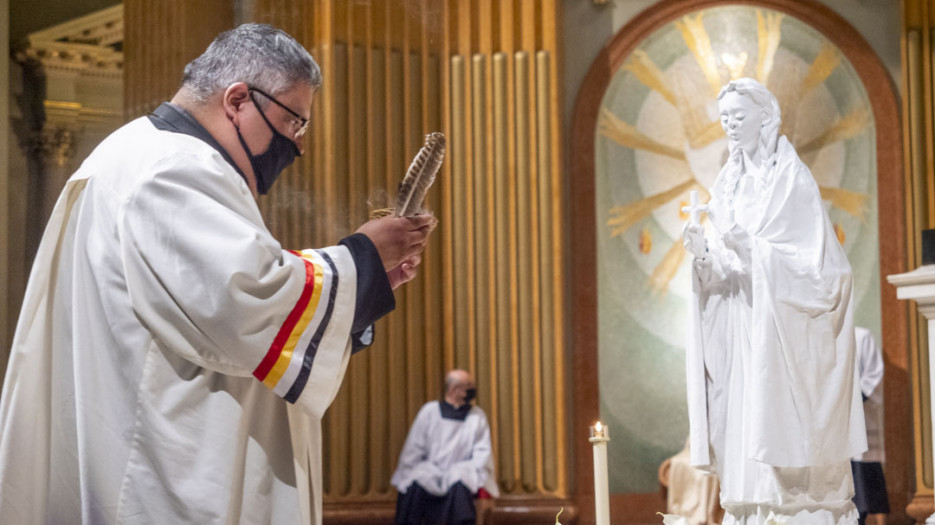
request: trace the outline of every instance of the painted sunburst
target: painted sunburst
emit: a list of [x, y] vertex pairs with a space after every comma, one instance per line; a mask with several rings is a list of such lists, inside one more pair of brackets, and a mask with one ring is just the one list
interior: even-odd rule
[[773, 10], [749, 6], [727, 6], [699, 10], [665, 24], [647, 37], [627, 57], [605, 90], [595, 131], [595, 202], [598, 220], [599, 341], [601, 416], [615, 423], [622, 441], [610, 458], [612, 469], [611, 483], [613, 492], [655, 491], [655, 469], [664, 458], [682, 447], [688, 429], [684, 408], [684, 323], [689, 286], [687, 258], [681, 244], [681, 228], [686, 218], [680, 211], [692, 189], [700, 191], [703, 202], [727, 156], [727, 142], [718, 120], [716, 94], [727, 81], [745, 76], [758, 79], [776, 95], [782, 111], [782, 134], [787, 136], [818, 182], [836, 230], [854, 267], [859, 321], [879, 312], [876, 200], [875, 127], [869, 99], [852, 65], [828, 39], [799, 19]]
[[[692, 64], [672, 64], [666, 72], [662, 71], [645, 50], [636, 49], [620, 70], [629, 73], [679, 113], [682, 135], [672, 142], [658, 140], [623, 120], [606, 107], [602, 108], [598, 131], [621, 146], [677, 160], [681, 180], [669, 189], [611, 209], [606, 223], [613, 236], [621, 235], [661, 207], [693, 189], [699, 189], [707, 197], [706, 187], [711, 186], [726, 147], [723, 131], [712, 109], [721, 86], [730, 80], [749, 75], [768, 87], [776, 94], [783, 112], [782, 133], [786, 135], [808, 165], [826, 147], [853, 138], [873, 128], [872, 116], [868, 102], [848, 109], [846, 114], [821, 119], [807, 118], [809, 129], [822, 128], [818, 136], [807, 136], [797, 125], [799, 113], [825, 101], [828, 92], [811, 96], [841, 64], [841, 54], [831, 43], [823, 42], [817, 55], [807, 65], [804, 75], [799, 74], [805, 61], [798, 55], [780, 56], [780, 79], [771, 81], [782, 36], [784, 14], [756, 9], [756, 60], [751, 62], [749, 52], [730, 45], [715, 47], [704, 24], [705, 12], [687, 16], [674, 23], [691, 55]], [[823, 197], [836, 207], [856, 217], [863, 217], [867, 194], [826, 184], [819, 184]], [[685, 250], [669, 249], [665, 258], [656, 265], [649, 282], [655, 291], [665, 291], [681, 264]]]

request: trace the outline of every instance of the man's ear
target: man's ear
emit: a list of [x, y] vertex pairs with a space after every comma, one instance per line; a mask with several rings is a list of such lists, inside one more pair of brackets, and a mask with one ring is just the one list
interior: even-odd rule
[[222, 98], [222, 102], [226, 115], [235, 125], [239, 127], [239, 117], [245, 106], [250, 102], [249, 89], [246, 83], [242, 82], [238, 82], [230, 85], [223, 93]]

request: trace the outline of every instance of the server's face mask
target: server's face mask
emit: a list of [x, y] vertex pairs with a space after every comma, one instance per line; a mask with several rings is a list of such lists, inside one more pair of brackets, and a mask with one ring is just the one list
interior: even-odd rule
[[476, 397], [477, 392], [476, 388], [468, 388], [470, 389], [466, 389], [465, 394], [464, 401], [466, 404], [470, 404]]
[[273, 136], [269, 146], [263, 154], [255, 155], [251, 152], [240, 132], [239, 126], [236, 128], [239, 139], [248, 157], [256, 179], [258, 193], [264, 195], [268, 192], [275, 180], [283, 170], [294, 162], [295, 157], [302, 155], [294, 140], [281, 133], [269, 120], [255, 99], [254, 92], [258, 92], [283, 109], [297, 119], [297, 129], [294, 136], [297, 139], [304, 135], [308, 125], [308, 120], [302, 117], [269, 95], [255, 88], [250, 88], [249, 95], [264, 121], [272, 132]]

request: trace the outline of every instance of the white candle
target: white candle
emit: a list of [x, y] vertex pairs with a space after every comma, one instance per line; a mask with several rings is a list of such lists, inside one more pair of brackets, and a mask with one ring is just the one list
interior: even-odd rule
[[593, 447], [595, 497], [595, 511], [596, 525], [610, 525], [609, 510], [609, 490], [607, 460], [607, 443], [610, 439], [608, 433], [608, 429], [598, 421], [594, 426], [590, 427], [590, 441]]

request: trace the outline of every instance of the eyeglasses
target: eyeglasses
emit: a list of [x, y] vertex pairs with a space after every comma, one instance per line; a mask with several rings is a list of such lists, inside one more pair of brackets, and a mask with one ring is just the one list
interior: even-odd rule
[[250, 86], [249, 91], [259, 93], [284, 110], [295, 118], [298, 122], [296, 131], [294, 133], [294, 139], [298, 140], [303, 137], [307, 130], [309, 125], [309, 120], [303, 117], [277, 100], [275, 98], [261, 90]]

